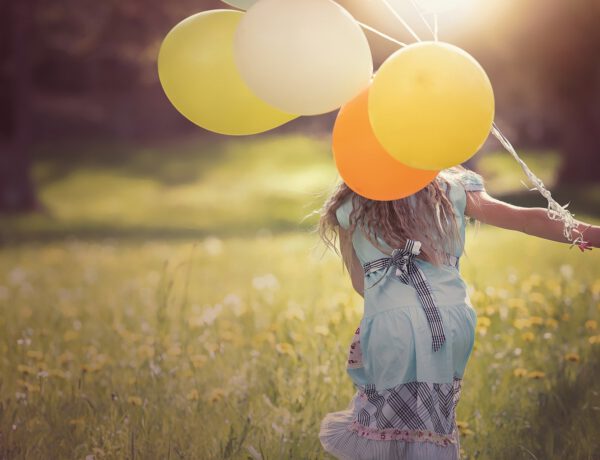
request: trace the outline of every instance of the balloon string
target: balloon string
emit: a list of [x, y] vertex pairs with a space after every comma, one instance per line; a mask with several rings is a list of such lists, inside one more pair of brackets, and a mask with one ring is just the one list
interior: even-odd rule
[[422, 41], [419, 37], [414, 31], [406, 22], [388, 2], [387, 0], [382, 0], [385, 5], [387, 8], [393, 15], [404, 27], [417, 41]]
[[359, 21], [357, 21], [358, 24], [367, 30], [368, 30], [383, 38], [388, 40], [402, 47], [408, 46], [407, 45], [407, 44], [398, 40], [395, 39], [388, 35], [383, 33], [376, 29], [370, 26]]
[[438, 14], [436, 13], [435, 12], [433, 17], [434, 25], [434, 30], [433, 35], [434, 33], [434, 39], [437, 43], [438, 39], [439, 29], [438, 18]]
[[419, 16], [421, 20], [425, 25], [429, 31], [436, 40], [437, 42], [436, 33], [432, 27], [429, 22], [425, 17], [415, 0], [410, 0], [410, 2], [412, 6]]
[[[514, 148], [505, 136], [501, 132], [498, 128], [495, 123], [493, 123], [491, 132], [514, 158], [518, 162], [530, 181], [535, 186], [529, 190], [537, 189], [548, 202], [547, 216], [552, 220], [558, 220], [564, 223], [563, 233], [566, 239], [572, 243], [570, 247], [583, 243], [583, 234], [580, 232], [572, 214], [566, 210], [570, 203], [562, 206], [553, 199], [550, 192], [545, 187], [543, 183], [528, 167], [520, 158]], [[573, 241], [573, 232], [580, 234]]]

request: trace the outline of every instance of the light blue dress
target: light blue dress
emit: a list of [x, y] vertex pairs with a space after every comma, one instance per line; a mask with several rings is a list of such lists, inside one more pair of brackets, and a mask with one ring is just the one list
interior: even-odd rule
[[[365, 275], [364, 314], [349, 349], [347, 371], [357, 390], [347, 410], [327, 414], [321, 424], [320, 439], [324, 449], [341, 459], [458, 459], [460, 446], [455, 420], [455, 410], [459, 399], [463, 375], [474, 344], [477, 316], [469, 298], [466, 285], [459, 272], [459, 261], [464, 249], [466, 192], [484, 190], [483, 178], [472, 171], [462, 172], [454, 167], [439, 172], [438, 179], [445, 178], [450, 185], [448, 191], [444, 181], [439, 181], [453, 205], [462, 243], [454, 255], [456, 264], [437, 267], [419, 258], [412, 259], [428, 282], [443, 325], [445, 341], [439, 350], [432, 351], [432, 333], [422, 302], [414, 286], [400, 281], [394, 269], [381, 269]], [[374, 247], [360, 230], [356, 229], [351, 237], [355, 252], [362, 265], [390, 256]], [[352, 203], [349, 198], [337, 209], [337, 218], [342, 228], [349, 228]], [[392, 249], [379, 237], [379, 244], [391, 253]]]

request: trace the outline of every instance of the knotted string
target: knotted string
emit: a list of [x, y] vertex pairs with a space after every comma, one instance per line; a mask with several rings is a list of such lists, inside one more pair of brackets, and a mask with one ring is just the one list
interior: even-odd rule
[[364, 264], [363, 268], [366, 275], [376, 270], [385, 269], [385, 273], [376, 284], [382, 280], [393, 265], [396, 269], [395, 274], [401, 282], [408, 285], [412, 284], [416, 290], [420, 301], [425, 312], [432, 336], [432, 348], [434, 352], [440, 349], [445, 341], [442, 319], [438, 308], [435, 303], [433, 292], [423, 272], [414, 261], [416, 255], [420, 254], [421, 242], [408, 239], [403, 249], [394, 249], [390, 257], [383, 258]]

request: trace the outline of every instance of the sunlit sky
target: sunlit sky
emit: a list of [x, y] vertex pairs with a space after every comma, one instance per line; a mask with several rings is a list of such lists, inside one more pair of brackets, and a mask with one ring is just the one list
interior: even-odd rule
[[[518, 4], [516, 0], [338, 0], [357, 20], [405, 43], [413, 43], [415, 39], [389, 10], [388, 5], [411, 27], [421, 40], [430, 40], [434, 38], [431, 29], [425, 25], [417, 7], [421, 8], [423, 15], [433, 29], [434, 11], [438, 11], [437, 15], [438, 23], [438, 36], [439, 40], [451, 42], [457, 39], [477, 37], [482, 33], [488, 34], [510, 26], [508, 19], [518, 10]], [[375, 38], [372, 33], [368, 33], [372, 46], [376, 61], [381, 61], [398, 47], [385, 39]]]

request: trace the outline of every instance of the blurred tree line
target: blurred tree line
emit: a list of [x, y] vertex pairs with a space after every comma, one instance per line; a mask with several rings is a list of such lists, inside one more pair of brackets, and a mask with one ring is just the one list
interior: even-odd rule
[[[117, 139], [136, 141], [179, 136], [200, 130], [182, 117], [170, 106], [160, 87], [156, 69], [156, 59], [161, 41], [173, 25], [190, 15], [203, 10], [229, 7], [216, 0], [152, 0], [106, 1], [76, 0], [19, 0], [0, 3], [0, 211], [23, 211], [37, 208], [34, 186], [30, 178], [31, 148], [37, 142], [70, 139]], [[520, 147], [557, 147], [567, 158], [558, 180], [564, 183], [580, 183], [600, 180], [600, 137], [596, 136], [600, 125], [600, 29], [597, 25], [600, 14], [600, 3], [595, 0], [522, 0], [494, 23], [477, 25], [446, 38], [471, 52], [486, 69], [494, 85], [497, 99], [497, 116], [511, 139]], [[331, 128], [335, 113], [301, 119], [279, 129]]]

